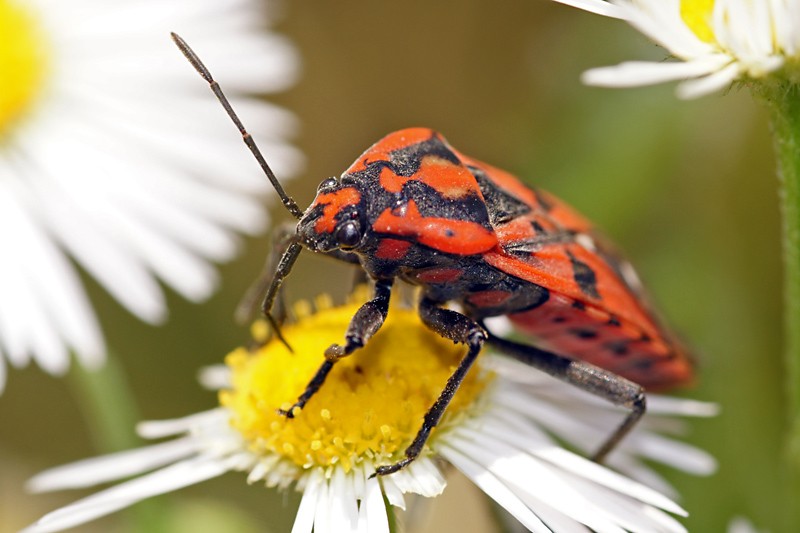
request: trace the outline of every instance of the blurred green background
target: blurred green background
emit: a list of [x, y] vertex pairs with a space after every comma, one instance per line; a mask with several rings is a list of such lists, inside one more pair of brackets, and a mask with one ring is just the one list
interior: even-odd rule
[[[733, 516], [746, 515], [760, 528], [781, 532], [781, 509], [788, 504], [780, 493], [782, 404], [780, 243], [775, 173], [766, 114], [743, 89], [690, 102], [677, 101], [670, 86], [623, 90], [582, 87], [578, 75], [587, 68], [632, 59], [662, 59], [665, 53], [625, 25], [542, 0], [489, 0], [374, 2], [358, 0], [287, 3], [278, 28], [295, 42], [305, 61], [300, 85], [274, 99], [297, 113], [303, 124], [298, 143], [308, 156], [307, 171], [287, 187], [302, 206], [311, 201], [318, 182], [345, 169], [360, 152], [389, 131], [419, 124], [439, 129], [460, 151], [508, 170], [572, 203], [614, 238], [633, 260], [669, 321], [695, 347], [700, 359], [698, 385], [685, 394], [722, 405], [719, 418], [694, 422], [688, 440], [714, 454], [721, 464], [717, 475], [702, 479], [666, 470], [691, 515], [685, 522], [692, 531], [722, 531]], [[196, 385], [196, 369], [219, 361], [233, 347], [245, 341], [247, 333], [232, 322], [232, 308], [258, 273], [268, 249], [268, 237], [246, 240], [239, 260], [222, 267], [222, 289], [204, 305], [192, 305], [170, 295], [171, 320], [162, 328], [149, 328], [126, 313], [90, 280], [86, 279], [110, 344], [121, 361], [143, 419], [176, 417], [213, 407], [216, 398]], [[34, 367], [11, 373], [7, 390], [0, 400], [0, 531], [13, 531], [84, 493], [27, 496], [21, 482], [41, 469], [97, 454], [98, 444], [84, 420], [68, 381], [51, 378]], [[175, 493], [139, 510], [140, 517], [166, 506], [172, 515], [168, 531], [289, 531], [298, 498], [244, 483], [244, 475], [230, 475]], [[326, 291], [339, 295], [350, 278], [347, 270], [304, 254], [287, 287], [290, 300]], [[476, 495], [469, 487], [432, 504], [433, 511], [456, 520]], [[127, 530], [131, 515], [119, 514], [84, 527], [83, 531]], [[275, 220], [290, 219], [280, 208], [271, 209]]]

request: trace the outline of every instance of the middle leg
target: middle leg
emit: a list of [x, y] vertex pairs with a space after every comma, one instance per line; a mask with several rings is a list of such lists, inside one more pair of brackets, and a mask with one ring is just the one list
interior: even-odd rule
[[467, 344], [468, 351], [454, 372], [450, 377], [440, 395], [424, 416], [422, 425], [414, 439], [405, 451], [405, 458], [391, 465], [378, 466], [374, 475], [385, 475], [393, 473], [405, 467], [416, 459], [422, 451], [433, 429], [440, 421], [446, 409], [479, 353], [486, 339], [486, 332], [477, 322], [460, 313], [439, 307], [430, 299], [423, 297], [419, 305], [419, 311], [422, 321], [431, 329], [442, 336], [457, 342]]

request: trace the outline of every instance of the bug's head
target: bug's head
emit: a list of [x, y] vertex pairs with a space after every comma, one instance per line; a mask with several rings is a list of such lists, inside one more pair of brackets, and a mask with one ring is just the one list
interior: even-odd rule
[[326, 252], [336, 249], [347, 251], [355, 251], [363, 245], [368, 223], [363, 209], [362, 194], [356, 184], [335, 178], [328, 178], [319, 185], [316, 198], [297, 223], [297, 233], [304, 245], [313, 251]]

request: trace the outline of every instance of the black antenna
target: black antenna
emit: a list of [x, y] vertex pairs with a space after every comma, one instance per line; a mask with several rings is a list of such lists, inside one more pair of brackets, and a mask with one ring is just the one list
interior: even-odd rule
[[218, 83], [214, 80], [209, 71], [196, 54], [180, 36], [171, 31], [171, 36], [176, 45], [191, 64], [208, 84], [240, 132], [243, 140], [254, 156], [279, 196], [283, 204], [295, 218], [300, 219], [303, 213], [294, 200], [287, 194], [262, 155], [251, 135], [247, 132]]

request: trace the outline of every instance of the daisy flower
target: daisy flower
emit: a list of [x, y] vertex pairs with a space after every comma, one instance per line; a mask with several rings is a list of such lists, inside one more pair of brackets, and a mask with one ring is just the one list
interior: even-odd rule
[[[303, 493], [292, 532], [351, 531], [389, 532], [391, 512], [385, 503], [404, 509], [406, 493], [434, 497], [446, 489], [440, 463], [450, 462], [531, 531], [685, 531], [673, 515], [685, 515], [683, 509], [656, 490], [562, 448], [555, 439], [596, 446], [623, 414], [527, 367], [516, 367], [486, 353], [471, 370], [421, 456], [406, 468], [388, 476], [373, 477], [376, 466], [399, 461], [426, 413], [465, 351], [425, 328], [414, 311], [393, 306], [383, 327], [365, 348], [338, 362], [321, 389], [293, 420], [279, 416], [277, 409], [288, 409], [319, 365], [325, 348], [341, 337], [358, 306], [355, 302], [333, 309], [326, 299], [318, 299], [315, 312], [310, 304], [296, 305], [297, 322], [282, 329], [294, 349], [293, 355], [277, 340], [253, 349], [237, 349], [226, 358], [227, 366], [204, 372], [203, 382], [220, 389], [220, 407], [179, 419], [142, 423], [138, 431], [146, 438], [172, 438], [161, 443], [63, 466], [41, 473], [29, 482], [32, 491], [85, 487], [135, 476], [47, 515], [27, 529], [27, 533], [55, 531], [85, 523], [139, 501], [233, 471], [245, 471], [248, 482], [284, 489], [293, 487]], [[714, 408], [692, 401], [652, 398], [653, 410], [610, 458], [622, 471], [663, 485], [663, 481], [643, 464], [642, 459], [666, 463], [698, 474], [713, 470], [713, 460], [702, 452], [658, 433], [677, 429], [672, 415], [709, 416]]]
[[0, 72], [4, 73], [0, 103], [0, 275], [0, 391], [5, 383], [6, 363], [19, 368], [33, 359], [50, 374], [64, 373], [72, 350], [86, 366], [101, 364], [105, 351], [103, 337], [74, 265], [86, 271], [130, 312], [150, 324], [164, 320], [167, 306], [158, 279], [193, 302], [207, 297], [217, 281], [211, 261], [224, 261], [236, 253], [238, 232], [255, 233], [265, 226], [265, 213], [257, 197], [270, 188], [256, 166], [245, 154], [227, 119], [184, 63], [170, 40], [169, 30], [182, 30], [206, 55], [227, 58], [217, 62], [235, 96], [235, 104], [258, 137], [265, 140], [264, 151], [282, 177], [297, 171], [301, 157], [286, 141], [296, 126], [293, 116], [278, 107], [243, 94], [279, 91], [296, 78], [297, 57], [289, 42], [261, 27], [271, 19], [266, 3], [253, 0], [121, 0], [111, 3], [94, 0], [0, 0]]
[[637, 0], [556, 0], [556, 1], [599, 14], [624, 20], [670, 52], [676, 61], [654, 62], [630, 61], [616, 66], [592, 69], [584, 73], [583, 80], [586, 84], [613, 87], [641, 86], [675, 80], [685, 80], [677, 88], [678, 97], [693, 98], [708, 94], [728, 86], [734, 81], [760, 80], [782, 69], [790, 76], [797, 76], [797, 67], [800, 56], [800, 3], [794, 0]]
[[728, 524], [727, 533], [759, 533], [759, 531], [753, 524], [750, 520], [745, 517], [737, 516], [732, 519]]

